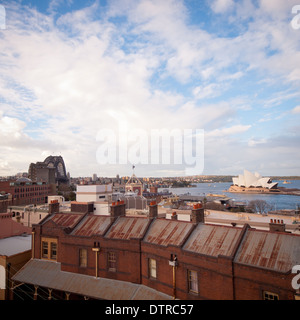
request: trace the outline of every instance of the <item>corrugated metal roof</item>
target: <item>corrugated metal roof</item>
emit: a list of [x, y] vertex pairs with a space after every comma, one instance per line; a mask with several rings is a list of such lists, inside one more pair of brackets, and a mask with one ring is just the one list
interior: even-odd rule
[[116, 239], [128, 240], [131, 239], [138, 239], [142, 238], [150, 222], [150, 220], [146, 218], [128, 217], [119, 217], [108, 232], [105, 238]]
[[233, 254], [233, 250], [239, 236], [242, 230], [238, 228], [214, 225], [198, 224], [197, 228], [193, 231], [191, 235], [188, 239], [183, 248], [185, 250], [201, 254], [216, 256], [221, 255], [230, 256]]
[[274, 270], [282, 272], [288, 272], [295, 265], [300, 265], [300, 236], [296, 235], [262, 231], [256, 230], [248, 230], [238, 251], [235, 260], [235, 262]]
[[84, 215], [81, 213], [57, 213], [59, 214], [55, 214], [52, 218], [49, 219], [51, 220], [58, 225], [62, 227], [68, 227], [73, 228], [78, 222], [82, 217]]
[[145, 242], [156, 244], [164, 246], [172, 245], [176, 246], [180, 246], [193, 227], [193, 224], [189, 222], [178, 221], [163, 219], [156, 219], [152, 224], [147, 233], [144, 239]]
[[15, 236], [3, 239], [0, 239], [0, 255], [9, 256], [10, 256], [31, 250], [32, 235], [25, 235], [23, 236]]
[[142, 300], [151, 299], [170, 300], [173, 298], [172, 297], [145, 286], [128, 282], [103, 278], [97, 278], [90, 276], [80, 274], [61, 271], [61, 264], [59, 263], [43, 260], [32, 259], [16, 274], [12, 277], [13, 281], [23, 282], [28, 284], [37, 285], [46, 288], [67, 292], [98, 299], [113, 300]]
[[72, 235], [89, 237], [95, 235], [103, 235], [106, 230], [111, 223], [111, 217], [107, 216], [100, 216], [90, 215], [85, 218], [79, 224], [72, 233]]

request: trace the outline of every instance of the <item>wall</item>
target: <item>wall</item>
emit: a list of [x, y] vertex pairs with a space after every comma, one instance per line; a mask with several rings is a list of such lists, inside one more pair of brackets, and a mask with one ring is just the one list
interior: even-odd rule
[[[291, 275], [234, 263], [234, 257], [218, 256], [217, 257], [185, 251], [181, 247], [171, 246], [167, 247], [144, 242], [138, 239], [123, 240], [109, 239], [104, 236], [78, 237], [68, 234], [61, 228], [57, 227], [49, 221], [44, 226], [40, 225], [36, 227], [36, 233], [35, 250], [36, 258], [40, 258], [40, 231], [45, 236], [58, 238], [58, 262], [61, 262], [62, 271], [74, 272], [94, 276], [96, 272], [96, 254], [92, 251], [95, 242], [99, 242], [100, 248], [98, 259], [98, 276], [106, 278], [139, 283], [172, 296], [173, 292], [173, 270], [169, 263], [171, 253], [177, 255], [178, 263], [176, 270], [176, 298], [184, 300], [204, 299], [209, 300], [236, 299], [240, 300], [247, 299], [262, 299], [263, 290], [274, 292], [279, 294], [280, 299], [293, 299], [293, 291], [291, 287]], [[196, 271], [198, 276], [198, 293], [189, 292], [188, 283], [188, 270]], [[88, 264], [86, 268], [79, 267], [79, 248], [86, 248], [88, 253]], [[115, 252], [117, 260], [116, 272], [109, 271], [107, 257], [109, 252]], [[150, 258], [157, 260], [157, 279], [152, 279], [149, 275], [148, 262]], [[237, 242], [242, 241], [241, 237]]]
[[279, 300], [285, 300], [294, 299], [294, 291], [291, 285], [292, 278], [291, 274], [277, 273], [273, 271], [266, 270], [262, 268], [254, 268], [240, 264], [234, 264], [235, 283], [235, 291], [236, 299], [241, 300], [261, 300], [263, 297], [263, 291], [268, 291], [279, 295]]
[[[9, 290], [8, 288], [12, 286], [12, 283], [10, 279], [12, 278], [14, 274], [18, 271], [30, 260], [31, 256], [31, 250], [30, 250], [12, 256], [6, 257], [8, 256], [0, 256], [0, 300], [8, 300], [9, 298]], [[10, 267], [8, 267], [8, 264], [10, 264]]]

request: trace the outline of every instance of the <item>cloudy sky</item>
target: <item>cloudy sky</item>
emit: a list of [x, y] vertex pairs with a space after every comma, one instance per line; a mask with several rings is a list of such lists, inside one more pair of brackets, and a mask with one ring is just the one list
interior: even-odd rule
[[[133, 161], [136, 166], [135, 173], [140, 176], [167, 176], [186, 175], [188, 164], [183, 160], [182, 165], [172, 162], [168, 164], [151, 162], [151, 130], [174, 130], [204, 130], [204, 149], [199, 148], [205, 166], [199, 166], [197, 174], [239, 174], [245, 169], [259, 172], [263, 175], [300, 175], [300, 27], [300, 20], [292, 10], [299, 0], [95, 0], [46, 0], [0, 1], [2, 10], [0, 36], [0, 175], [4, 176], [26, 171], [31, 162], [43, 161], [48, 155], [62, 155], [71, 176], [91, 176], [94, 172], [100, 176], [131, 175]], [[105, 157], [116, 150], [117, 163], [105, 163], [98, 156], [107, 146]], [[125, 137], [127, 142], [126, 149], [130, 156], [125, 163], [119, 163], [119, 153]], [[138, 163], [142, 153], [149, 149], [149, 163]], [[178, 149], [170, 147], [171, 160]], [[108, 131], [115, 139], [102, 137]], [[150, 145], [145, 150], [145, 134]], [[193, 139], [194, 153], [197, 146], [197, 140]], [[184, 142], [180, 148], [184, 150]]]

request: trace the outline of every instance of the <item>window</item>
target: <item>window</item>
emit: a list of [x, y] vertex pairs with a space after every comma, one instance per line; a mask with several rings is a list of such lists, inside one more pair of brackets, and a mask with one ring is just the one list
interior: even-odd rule
[[115, 273], [116, 269], [116, 254], [113, 252], [109, 252], [108, 255], [108, 267], [109, 271], [114, 271]]
[[149, 274], [150, 278], [152, 278], [156, 279], [157, 277], [157, 271], [156, 260], [154, 259], [149, 259]]
[[47, 260], [48, 256], [48, 242], [43, 241], [42, 244], [42, 258], [46, 258]]
[[194, 293], [198, 293], [198, 276], [197, 272], [192, 270], [188, 270], [188, 284], [189, 292]]
[[51, 242], [51, 260], [57, 260], [57, 243], [53, 242]]
[[80, 249], [79, 252], [79, 266], [82, 267], [87, 267], [87, 249]]
[[263, 294], [263, 299], [266, 300], [279, 300], [279, 298], [278, 294], [272, 293], [273, 292], [264, 291]]
[[56, 239], [48, 238], [42, 238], [41, 253], [42, 260], [43, 259], [57, 261], [57, 241]]

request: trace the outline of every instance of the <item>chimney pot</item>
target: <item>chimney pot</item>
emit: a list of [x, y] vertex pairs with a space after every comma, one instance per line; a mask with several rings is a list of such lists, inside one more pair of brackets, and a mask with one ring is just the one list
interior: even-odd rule
[[156, 218], [158, 215], [158, 206], [156, 202], [157, 201], [154, 201], [150, 203], [149, 208], [149, 218]]
[[[199, 204], [195, 205], [194, 205], [194, 209], [192, 209], [191, 216], [191, 221], [194, 223], [204, 223], [205, 221], [204, 214], [204, 210], [200, 204]], [[195, 207], [196, 206], [196, 209]]]
[[125, 201], [124, 203], [116, 202], [118, 203], [113, 202], [111, 208], [111, 216], [114, 218], [116, 218], [120, 216], [125, 216], [126, 214], [126, 210], [125, 206], [126, 208]]

